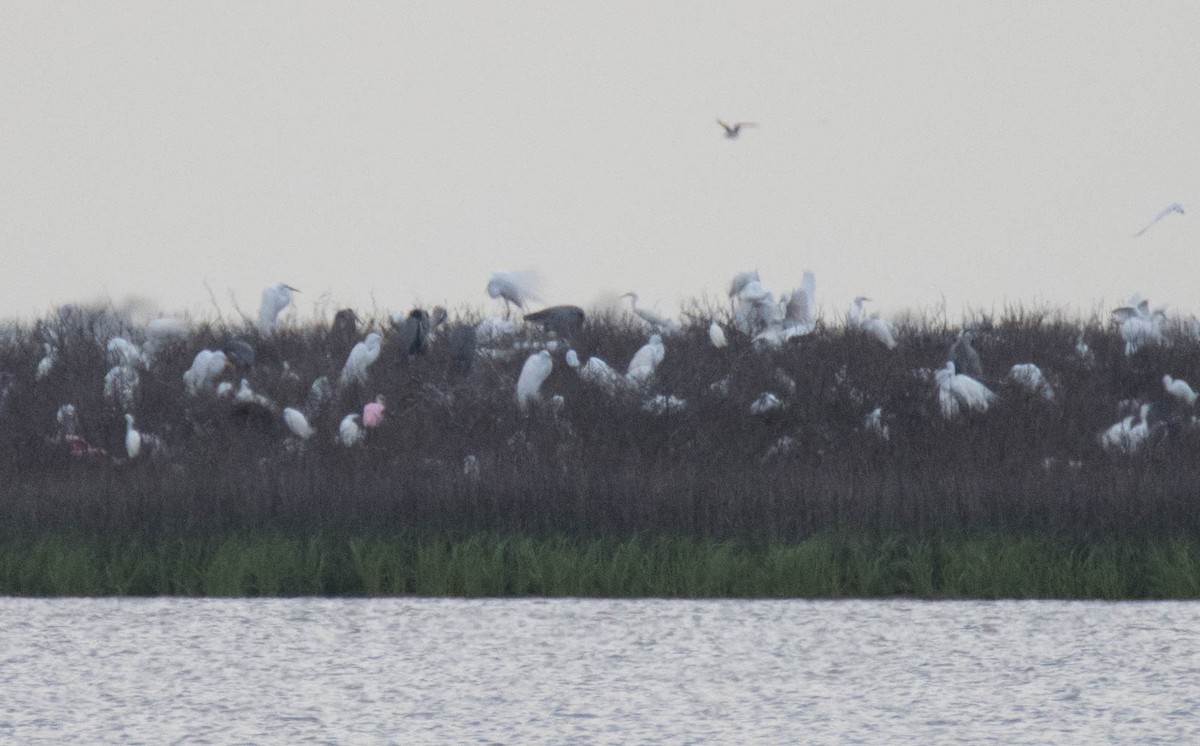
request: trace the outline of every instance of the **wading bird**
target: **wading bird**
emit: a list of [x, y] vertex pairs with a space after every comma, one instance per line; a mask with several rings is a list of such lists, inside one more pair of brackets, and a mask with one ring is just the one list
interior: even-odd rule
[[315, 434], [315, 430], [310, 424], [308, 420], [302, 412], [292, 407], [288, 407], [283, 410], [282, 414], [285, 424], [294, 435], [302, 440], [308, 440]]
[[1019, 363], [1013, 365], [1009, 373], [1009, 378], [1033, 394], [1039, 396], [1047, 401], [1055, 399], [1055, 393], [1038, 366], [1032, 363]]
[[195, 396], [208, 389], [213, 388], [217, 379], [229, 365], [228, 360], [224, 352], [204, 349], [197, 353], [190, 368], [183, 375], [186, 390], [190, 395]]
[[143, 452], [153, 456], [162, 452], [162, 441], [157, 437], [148, 433], [143, 433], [135, 428], [133, 415], [126, 413], [124, 417], [126, 424], [125, 449], [129, 460], [135, 459]]
[[341, 421], [339, 425], [339, 432], [337, 438], [340, 444], [347, 447], [351, 447], [361, 442], [364, 438], [365, 434], [361, 425], [361, 415], [356, 413], [352, 413], [345, 416]]
[[736, 122], [731, 125], [719, 119], [715, 120], [724, 130], [724, 135], [727, 139], [734, 140], [738, 139], [742, 128], [749, 128], [759, 126], [755, 123], [751, 122]]
[[674, 320], [666, 317], [652, 310], [643, 307], [639, 308], [637, 304], [639, 297], [637, 293], [629, 292], [622, 295], [622, 297], [630, 297], [632, 312], [644, 321], [655, 331], [661, 333], [667, 333], [679, 330], [679, 324]]
[[527, 309], [528, 301], [533, 300], [538, 300], [537, 291], [540, 283], [536, 272], [527, 271], [499, 271], [493, 273], [487, 285], [487, 294], [494, 299], [499, 298], [504, 300], [507, 317], [511, 303], [523, 311]]
[[634, 354], [627, 368], [626, 378], [632, 383], [643, 383], [653, 376], [658, 366], [665, 357], [665, 349], [660, 335], [652, 334], [647, 343]]
[[407, 356], [422, 355], [426, 352], [430, 325], [430, 316], [424, 309], [414, 309], [398, 324], [393, 321], [395, 329], [394, 339], [398, 348]]
[[723, 348], [727, 346], [728, 342], [724, 331], [720, 325], [715, 320], [711, 322], [708, 333], [711, 344], [716, 348]]
[[259, 321], [259, 330], [264, 335], [268, 335], [274, 331], [279, 313], [283, 311], [292, 301], [292, 294], [299, 291], [295, 288], [284, 283], [278, 283], [267, 287], [262, 291]]
[[516, 393], [516, 400], [520, 411], [525, 412], [531, 402], [540, 398], [540, 388], [552, 371], [553, 363], [549, 351], [542, 350], [529, 356], [523, 366], [517, 382]]
[[374, 401], [368, 403], [363, 407], [362, 421], [365, 428], [376, 428], [383, 424], [386, 409], [385, 398], [381, 395], [377, 395]]
[[1126, 417], [1121, 421], [1111, 426], [1099, 436], [1099, 441], [1102, 448], [1111, 453], [1133, 454], [1142, 448], [1149, 439], [1150, 427], [1148, 420], [1151, 409], [1150, 404], [1142, 404], [1136, 418], [1132, 415]]
[[548, 332], [553, 332], [564, 337], [568, 337], [582, 327], [585, 320], [585, 313], [582, 308], [572, 305], [560, 305], [546, 308], [539, 311], [523, 315], [525, 321], [537, 324]]
[[1134, 354], [1143, 346], [1151, 344], [1158, 345], [1167, 341], [1162, 330], [1166, 324], [1166, 316], [1162, 309], [1150, 310], [1148, 301], [1135, 296], [1128, 305], [1114, 309], [1112, 313], [1114, 320], [1119, 324], [1119, 332], [1125, 343], [1125, 353], [1127, 357]]
[[1139, 237], [1145, 233], [1152, 227], [1165, 218], [1172, 214], [1186, 215], [1184, 205], [1178, 202], [1174, 202], [1162, 210], [1143, 228], [1134, 234], [1134, 238]]
[[344, 365], [339, 378], [339, 387], [344, 387], [351, 384], [365, 384], [367, 380], [367, 368], [379, 358], [382, 338], [380, 334], [373, 332], [368, 334], [364, 341], [357, 343], [351, 351]]
[[983, 373], [980, 356], [973, 346], [974, 333], [970, 330], [962, 329], [949, 349], [947, 355], [947, 361], [952, 362], [957, 374], [977, 378], [982, 377]]
[[986, 412], [992, 402], [996, 399], [996, 395], [981, 383], [968, 375], [957, 373], [955, 363], [949, 360], [944, 367], [935, 372], [935, 379], [937, 384], [939, 405], [944, 418], [953, 420], [963, 409], [979, 412]]
[[1191, 406], [1195, 404], [1197, 395], [1187, 382], [1181, 379], [1176, 379], [1168, 374], [1163, 376], [1162, 380], [1165, 391], [1170, 395], [1187, 406]]

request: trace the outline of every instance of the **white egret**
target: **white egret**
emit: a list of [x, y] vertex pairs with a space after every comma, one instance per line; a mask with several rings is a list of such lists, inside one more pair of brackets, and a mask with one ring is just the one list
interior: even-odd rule
[[1046, 379], [1039, 367], [1032, 363], [1019, 363], [1013, 365], [1009, 373], [1009, 378], [1022, 386], [1032, 393], [1048, 401], [1055, 399], [1055, 392]]
[[489, 297], [503, 299], [507, 314], [510, 304], [516, 306], [524, 311], [530, 300], [540, 300], [537, 294], [540, 281], [537, 273], [531, 270], [522, 271], [499, 271], [492, 274], [486, 287]]
[[1150, 404], [1142, 404], [1137, 417], [1130, 415], [1107, 429], [1099, 437], [1100, 446], [1106, 451], [1116, 453], [1133, 454], [1142, 448], [1148, 440], [1150, 432], [1148, 417], [1150, 410]]
[[947, 360], [954, 363], [954, 367], [958, 374], [978, 378], [982, 377], [983, 373], [980, 356], [973, 346], [974, 333], [970, 330], [962, 329], [949, 349], [947, 355]]
[[106, 343], [106, 350], [109, 364], [113, 366], [145, 367], [146, 359], [137, 345], [122, 337], [113, 337]]
[[642, 319], [655, 331], [662, 333], [674, 333], [680, 331], [680, 324], [673, 319], [668, 318], [650, 309], [637, 307], [638, 293], [630, 292], [625, 294], [621, 297], [629, 297], [631, 301], [631, 306], [633, 313]]
[[1162, 210], [1143, 228], [1133, 235], [1135, 238], [1141, 236], [1160, 221], [1172, 214], [1176, 213], [1182, 215], [1186, 215], [1184, 205], [1179, 202], [1174, 202]]
[[288, 407], [283, 410], [282, 414], [285, 424], [292, 433], [302, 440], [308, 440], [314, 435], [316, 431], [310, 424], [305, 415], [297, 409]]
[[126, 413], [124, 417], [126, 425], [125, 447], [128, 459], [133, 460], [144, 452], [152, 456], [160, 454], [162, 450], [162, 442], [158, 437], [148, 433], [143, 433], [135, 428], [133, 414]]
[[190, 368], [182, 375], [188, 394], [195, 396], [213, 386], [216, 380], [228, 366], [228, 360], [224, 352], [204, 349], [197, 353]]
[[523, 412], [527, 411], [530, 402], [540, 398], [540, 388], [552, 371], [553, 363], [549, 352], [543, 350], [529, 356], [523, 366], [518, 379], [516, 391], [516, 398], [519, 409]]
[[284, 283], [278, 283], [267, 287], [262, 290], [259, 321], [259, 329], [262, 334], [268, 335], [274, 331], [278, 316], [292, 301], [292, 294], [299, 291], [295, 288]]
[[751, 122], [736, 122], [732, 124], [728, 124], [720, 119], [715, 120], [724, 130], [724, 135], [727, 139], [734, 140], [738, 139], [742, 128], [749, 128], [759, 126], [755, 123]]
[[565, 363], [571, 368], [577, 370], [582, 366], [577, 353], [574, 349], [568, 349], [565, 354]]
[[986, 412], [992, 402], [996, 399], [996, 395], [982, 383], [967, 375], [957, 373], [954, 361], [948, 361], [935, 375], [938, 391], [939, 404], [944, 418], [951, 419], [957, 416], [962, 409], [979, 412]]
[[57, 349], [49, 343], [43, 343], [44, 356], [39, 362], [36, 368], [35, 379], [40, 381], [49, 375], [57, 359]]
[[665, 348], [659, 334], [652, 334], [647, 343], [635, 353], [628, 366], [626, 376], [627, 380], [633, 383], [643, 383], [653, 376], [658, 366], [665, 357]]
[[866, 313], [863, 307], [863, 303], [872, 299], [864, 296], [855, 296], [852, 307], [847, 311], [846, 322], [848, 327], [858, 327], [862, 325]]
[[735, 298], [740, 295], [743, 289], [751, 282], [761, 282], [758, 270], [753, 271], [742, 272], [735, 275], [730, 284], [728, 294], [731, 299]]
[[724, 331], [720, 325], [715, 321], [712, 321], [708, 330], [709, 339], [714, 347], [719, 348], [723, 348], [727, 346], [728, 342]]
[[357, 413], [352, 413], [345, 416], [341, 421], [339, 425], [339, 432], [337, 437], [338, 443], [344, 446], [351, 447], [360, 443], [364, 439], [365, 435], [364, 431], [361, 425], [361, 415]]
[[363, 341], [356, 344], [349, 354], [339, 377], [338, 386], [343, 387], [353, 383], [364, 385], [367, 381], [367, 368], [379, 358], [382, 339], [380, 333], [372, 332]]
[[136, 369], [129, 365], [120, 364], [112, 367], [104, 377], [104, 396], [111, 402], [115, 404], [121, 409], [131, 409], [140, 386], [140, 377]]
[[775, 316], [775, 300], [773, 294], [766, 290], [758, 280], [749, 280], [739, 290], [734, 300], [733, 325], [740, 331], [746, 334], [752, 335], [762, 331], [770, 325]]
[[248, 379], [242, 378], [238, 389], [234, 394], [234, 400], [239, 403], [253, 405], [275, 410], [277, 406], [267, 397], [257, 393], [251, 388]]
[[881, 343], [890, 350], [895, 348], [897, 345], [894, 334], [894, 330], [890, 322], [882, 318], [878, 312], [874, 312], [866, 319], [862, 323], [862, 329], [869, 335]]
[[1134, 354], [1143, 346], [1149, 344], [1162, 345], [1166, 340], [1163, 331], [1166, 321], [1166, 316], [1162, 309], [1150, 310], [1148, 301], [1134, 296], [1128, 305], [1114, 309], [1112, 313], [1114, 319], [1119, 325], [1119, 332], [1125, 343], [1125, 353], [1127, 357]]
[[609, 394], [614, 394], [626, 385], [628, 381], [602, 359], [598, 357], [592, 356], [587, 361], [579, 370], [580, 377], [586, 381], [602, 388]]
[[1170, 374], [1165, 374], [1162, 379], [1163, 385], [1166, 392], [1175, 398], [1188, 406], [1194, 405], [1197, 399], [1197, 395], [1187, 382], [1181, 379], [1175, 379]]

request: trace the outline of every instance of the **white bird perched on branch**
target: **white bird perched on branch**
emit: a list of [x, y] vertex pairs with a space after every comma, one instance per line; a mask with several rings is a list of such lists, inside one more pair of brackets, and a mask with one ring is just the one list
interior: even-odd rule
[[754, 337], [754, 341], [776, 346], [797, 337], [811, 334], [815, 328], [815, 277], [812, 272], [805, 270], [801, 287], [793, 290], [782, 297], [780, 306], [769, 320], [766, 326]]
[[1143, 346], [1149, 344], [1162, 344], [1166, 341], [1163, 331], [1166, 321], [1165, 314], [1161, 308], [1151, 312], [1148, 301], [1134, 295], [1128, 305], [1114, 309], [1112, 313], [1115, 321], [1119, 324], [1119, 332], [1125, 343], [1125, 354], [1130, 357]]
[[635, 352], [627, 368], [626, 379], [632, 383], [643, 383], [653, 376], [658, 366], [665, 357], [665, 349], [660, 335], [653, 334], [645, 345]]
[[1009, 378], [1034, 394], [1048, 401], [1054, 400], [1055, 392], [1046, 379], [1039, 367], [1032, 363], [1019, 363], [1013, 365], [1009, 373]]
[[868, 315], [864, 308], [863, 303], [872, 300], [864, 296], [857, 296], [852, 306], [847, 313], [846, 320], [847, 326], [851, 328], [858, 327], [890, 349], [894, 349], [897, 345], [893, 326], [876, 311]]
[[758, 271], [754, 271], [742, 272], [735, 275], [730, 284], [728, 295], [731, 299], [735, 299], [750, 282], [760, 282], [761, 280]]
[[632, 312], [648, 324], [654, 331], [662, 333], [674, 333], [680, 331], [680, 324], [673, 319], [668, 318], [650, 309], [644, 308], [639, 308], [637, 304], [639, 296], [634, 292], [628, 292], [621, 297], [630, 297]]
[[986, 412], [990, 404], [996, 399], [996, 395], [983, 384], [967, 375], [956, 373], [954, 361], [949, 361], [934, 374], [938, 390], [938, 400], [944, 418], [953, 419], [964, 408], [970, 411]]
[[601, 358], [592, 356], [579, 369], [579, 374], [582, 379], [600, 387], [611, 395], [622, 389], [628, 383], [627, 379], [618, 373]]
[[357, 343], [349, 354], [339, 377], [338, 386], [344, 387], [352, 383], [365, 384], [367, 380], [367, 368], [378, 359], [380, 355], [382, 339], [380, 333], [372, 332], [366, 336], [365, 340]]
[[57, 359], [57, 349], [49, 343], [43, 343], [44, 356], [39, 362], [36, 368], [35, 379], [40, 381], [49, 375]]
[[552, 371], [553, 363], [550, 353], [544, 349], [529, 356], [522, 367], [517, 383], [516, 392], [516, 398], [519, 410], [523, 412], [527, 411], [530, 402], [539, 399], [541, 387]]
[[747, 282], [740, 288], [734, 300], [733, 325], [741, 332], [751, 335], [759, 333], [770, 325], [775, 315], [775, 302], [774, 295], [767, 291], [756, 278]]
[[1148, 440], [1150, 432], [1148, 417], [1150, 410], [1150, 404], [1142, 404], [1137, 418], [1132, 415], [1126, 417], [1121, 421], [1111, 426], [1099, 436], [1100, 445], [1104, 450], [1115, 453], [1133, 454], [1142, 448]]
[[140, 349], [133, 343], [122, 337], [113, 337], [106, 343], [106, 350], [109, 364], [113, 366], [146, 367], [146, 360]]
[[282, 414], [285, 424], [294, 435], [302, 440], [309, 440], [316, 432], [309, 422], [306, 416], [300, 410], [290, 407], [288, 407], [283, 410]]
[[723, 348], [727, 346], [728, 342], [726, 336], [722, 327], [715, 320], [711, 322], [708, 332], [709, 338], [713, 346], [717, 348]]
[[538, 290], [540, 283], [537, 273], [531, 270], [521, 271], [499, 271], [492, 274], [487, 285], [487, 293], [492, 299], [501, 298], [505, 303], [507, 315], [510, 305], [515, 305], [523, 311], [527, 310], [528, 302], [532, 300], [541, 300], [538, 296]]
[[846, 319], [847, 326], [852, 327], [857, 327], [861, 325], [865, 317], [865, 310], [862, 303], [872, 300], [864, 296], [856, 296], [851, 307], [847, 312]]
[[135, 428], [133, 415], [126, 413], [124, 417], [126, 424], [126, 430], [125, 445], [127, 456], [130, 460], [137, 458], [143, 451], [151, 455], [161, 452], [162, 444], [160, 438], [148, 433], [143, 433]]
[[228, 360], [224, 352], [205, 349], [197, 353], [190, 368], [183, 375], [186, 391], [193, 396], [199, 395], [203, 391], [212, 387], [216, 380], [229, 365]]
[[1179, 202], [1174, 202], [1162, 210], [1143, 228], [1134, 234], [1134, 238], [1139, 237], [1145, 233], [1152, 227], [1165, 218], [1176, 213], [1181, 215], [1185, 215], [1185, 205]]
[[292, 301], [292, 293], [300, 291], [284, 283], [278, 283], [267, 287], [262, 290], [259, 321], [259, 329], [262, 334], [268, 335], [274, 331], [278, 316]]
[[1175, 379], [1170, 374], [1165, 374], [1162, 379], [1163, 385], [1166, 392], [1188, 406], [1194, 405], [1197, 399], [1197, 395], [1187, 382], [1181, 379]]
[[339, 425], [339, 433], [337, 437], [338, 443], [347, 447], [351, 447], [361, 442], [364, 438], [365, 433], [361, 425], [361, 415], [357, 413], [352, 413], [345, 416], [341, 421]]

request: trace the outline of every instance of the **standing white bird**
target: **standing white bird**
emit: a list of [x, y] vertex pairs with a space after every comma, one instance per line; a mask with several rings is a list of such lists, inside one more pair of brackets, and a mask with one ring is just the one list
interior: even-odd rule
[[1163, 329], [1166, 324], [1166, 316], [1162, 309], [1150, 310], [1148, 301], [1135, 296], [1128, 305], [1114, 309], [1112, 313], [1119, 326], [1120, 335], [1125, 342], [1125, 355], [1130, 356], [1136, 353], [1142, 346], [1150, 344], [1163, 344], [1166, 340]]
[[183, 375], [186, 389], [189, 394], [195, 396], [214, 385], [216, 380], [228, 366], [228, 360], [224, 352], [211, 350], [201, 350], [195, 357], [192, 365]]
[[361, 415], [357, 413], [352, 413], [345, 416], [341, 421], [339, 425], [338, 443], [347, 447], [351, 447], [361, 442], [364, 438], [365, 434], [361, 424]]
[[1174, 202], [1162, 210], [1143, 228], [1134, 234], [1134, 238], [1139, 237], [1145, 233], [1152, 227], [1165, 218], [1172, 214], [1176, 213], [1182, 215], [1186, 215], [1184, 205], [1179, 202]]
[[662, 333], [670, 333], [680, 331], [680, 324], [673, 319], [668, 318], [650, 309], [637, 307], [638, 293], [630, 292], [625, 294], [621, 297], [630, 297], [632, 312], [646, 322], [654, 331]]
[[811, 334], [815, 328], [815, 277], [811, 271], [804, 271], [801, 288], [795, 289], [781, 298], [781, 303], [769, 320], [766, 326], [754, 338], [754, 342], [762, 342], [774, 346], [778, 346], [794, 338]]
[[996, 399], [996, 395], [980, 382], [964, 374], [956, 373], [954, 361], [948, 361], [935, 375], [938, 391], [939, 404], [944, 418], [953, 420], [963, 408], [971, 411], [986, 412], [990, 404]]
[[530, 402], [540, 398], [540, 390], [543, 383], [549, 376], [553, 367], [553, 363], [550, 353], [544, 349], [528, 357], [523, 366], [518, 379], [516, 391], [516, 398], [519, 409], [523, 412], [527, 411]]
[[601, 358], [591, 356], [579, 370], [579, 374], [582, 379], [602, 388], [609, 394], [614, 394], [621, 389], [628, 383], [627, 379], [618, 373]]
[[357, 343], [349, 354], [339, 377], [339, 386], [343, 387], [352, 383], [365, 384], [367, 380], [367, 368], [378, 359], [381, 349], [381, 343], [382, 339], [380, 333], [372, 332], [362, 341]]
[[540, 300], [537, 294], [540, 281], [536, 272], [529, 270], [522, 271], [499, 271], [492, 274], [486, 287], [489, 297], [504, 299], [507, 315], [510, 303], [525, 311], [530, 300]]
[[751, 122], [736, 122], [732, 124], [728, 124], [718, 118], [716, 121], [724, 130], [724, 135], [727, 139], [736, 140], [740, 135], [742, 128], [756, 127], [758, 124]]
[[1039, 367], [1032, 363], [1019, 363], [1013, 365], [1009, 373], [1009, 378], [1024, 387], [1031, 393], [1039, 396], [1047, 401], [1052, 401], [1055, 397], [1054, 390], [1047, 381]]
[[577, 352], [573, 349], [568, 349], [565, 355], [565, 361], [569, 367], [576, 370], [580, 369], [581, 365]]
[[862, 323], [862, 329], [869, 335], [881, 343], [889, 349], [894, 349], [897, 345], [894, 334], [894, 330], [890, 322], [882, 318], [878, 312], [874, 312], [866, 319]]
[[292, 407], [288, 407], [283, 410], [282, 414], [285, 424], [292, 433], [302, 440], [308, 440], [315, 434], [315, 430], [310, 424], [308, 420], [302, 412]]
[[725, 334], [721, 326], [715, 320], [711, 322], [708, 332], [710, 341], [715, 348], [723, 348], [727, 346], [728, 342]]
[[741, 291], [751, 282], [762, 282], [757, 270], [738, 273], [731, 281], [728, 293], [728, 296], [733, 299], [740, 295]]
[[643, 383], [653, 376], [658, 366], [665, 357], [665, 349], [660, 335], [654, 334], [649, 339], [634, 355], [629, 364], [626, 375], [627, 380], [633, 383]]
[[126, 428], [125, 445], [127, 456], [130, 460], [134, 459], [140, 454], [142, 442], [141, 433], [134, 428], [134, 420], [133, 415], [127, 413], [123, 416], [126, 422]]
[[39, 362], [36, 369], [35, 380], [41, 380], [48, 376], [56, 361], [57, 357], [57, 349], [49, 343], [43, 343], [44, 356]]
[[1197, 399], [1197, 395], [1187, 382], [1181, 379], [1176, 379], [1166, 373], [1162, 379], [1165, 391], [1172, 396], [1188, 406], [1194, 405]]
[[133, 343], [122, 337], [113, 337], [106, 343], [106, 350], [110, 366], [146, 367], [146, 360], [140, 349]]
[[278, 283], [267, 287], [262, 290], [259, 321], [259, 329], [262, 334], [268, 335], [274, 331], [279, 313], [283, 311], [292, 301], [292, 292], [300, 292], [295, 288], [283, 283]]
[[1104, 450], [1115, 453], [1132, 454], [1140, 450], [1149, 438], [1150, 430], [1147, 417], [1150, 411], [1150, 404], [1142, 404], [1137, 418], [1132, 415], [1126, 417], [1121, 421], [1111, 426], [1099, 436], [1100, 445]]
[[866, 313], [863, 307], [863, 303], [872, 299], [864, 296], [856, 296], [851, 307], [847, 312], [846, 321], [848, 327], [857, 327], [862, 325]]

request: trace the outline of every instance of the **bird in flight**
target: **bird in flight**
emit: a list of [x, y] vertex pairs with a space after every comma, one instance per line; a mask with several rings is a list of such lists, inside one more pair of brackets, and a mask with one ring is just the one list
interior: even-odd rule
[[736, 122], [732, 125], [728, 124], [718, 118], [717, 122], [724, 130], [725, 137], [729, 139], [734, 140], [738, 138], [743, 127], [756, 127], [758, 124], [751, 122]]
[[1174, 202], [1159, 213], [1150, 223], [1134, 234], [1134, 237], [1139, 237], [1164, 218], [1173, 213], [1177, 213], [1181, 215], [1186, 214], [1183, 205], [1178, 202]]

